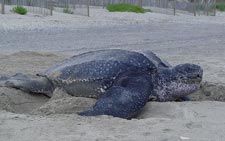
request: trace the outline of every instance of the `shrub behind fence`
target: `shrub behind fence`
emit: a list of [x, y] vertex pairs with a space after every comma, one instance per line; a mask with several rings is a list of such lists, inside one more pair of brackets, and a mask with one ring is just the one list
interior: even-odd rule
[[60, 12], [64, 12], [65, 10], [69, 10], [73, 12], [75, 14], [89, 16], [89, 5], [90, 0], [56, 0], [52, 1], [54, 2], [54, 10]]
[[18, 5], [24, 6], [28, 11], [28, 12], [40, 14], [47, 15], [51, 14], [50, 13], [48, 3], [49, 2], [45, 0], [1, 0], [1, 4], [4, 1], [6, 6], [11, 6], [11, 8]]
[[[133, 5], [137, 5], [150, 8], [155, 12], [163, 13], [168, 14], [174, 14], [175, 11], [187, 14], [200, 15], [214, 15], [215, 13], [215, 8], [216, 0], [5, 0], [7, 6], [8, 5], [21, 5], [26, 6], [29, 12], [47, 15], [51, 14], [51, 9], [57, 11], [62, 12], [66, 9], [67, 9], [71, 10], [74, 14], [89, 15], [89, 5], [96, 6], [100, 6], [105, 7], [106, 5], [113, 4], [125, 3]], [[217, 0], [220, 1], [224, 2], [224, 0]], [[0, 0], [1, 3], [4, 0]]]
[[[104, 7], [105, 6], [109, 4], [114, 4], [125, 3], [133, 5], [137, 5], [145, 7], [149, 7], [155, 12], [157, 12], [167, 14], [174, 14], [174, 10], [177, 10], [177, 12], [185, 13], [187, 14], [200, 15], [204, 14], [205, 15], [213, 15], [215, 12], [215, 8], [216, 0], [91, 0], [91, 5], [102, 6]], [[223, 1], [225, 0], [221, 0], [219, 1]]]
[[143, 5], [148, 7], [148, 6], [155, 10], [154, 11], [161, 13], [169, 14], [172, 10], [174, 15], [174, 9], [178, 13], [190, 14], [195, 15], [215, 15], [215, 8], [216, 0], [144, 0], [143, 3]]
[[[9, 5], [13, 6], [20, 5], [25, 7], [28, 11], [28, 12], [40, 14], [45, 15], [52, 15], [52, 10], [54, 10], [60, 12], [64, 12], [66, 8], [67, 10], [70, 9], [75, 14], [79, 14], [88, 16], [89, 14], [89, 0], [0, 0], [1, 3], [5, 2], [5, 5]], [[1, 11], [4, 11], [2, 8], [1, 9]]]

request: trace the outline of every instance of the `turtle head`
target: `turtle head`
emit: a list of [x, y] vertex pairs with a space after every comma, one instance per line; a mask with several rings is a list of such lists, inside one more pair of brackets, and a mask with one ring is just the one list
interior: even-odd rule
[[202, 80], [203, 75], [203, 71], [201, 67], [197, 65], [193, 64], [187, 64], [189, 63], [185, 64], [181, 64], [176, 66], [175, 67], [163, 70], [160, 72], [159, 83], [157, 88], [155, 88], [154, 100], [159, 101], [172, 101], [181, 99], [186, 96], [198, 90], [198, 89]]
[[203, 75], [203, 71], [201, 67], [197, 65], [193, 64], [189, 64], [187, 63], [185, 64], [181, 64], [176, 66], [172, 69], [172, 73], [173, 79], [174, 79], [178, 82], [179, 82], [187, 84], [200, 84], [200, 83], [202, 80]]

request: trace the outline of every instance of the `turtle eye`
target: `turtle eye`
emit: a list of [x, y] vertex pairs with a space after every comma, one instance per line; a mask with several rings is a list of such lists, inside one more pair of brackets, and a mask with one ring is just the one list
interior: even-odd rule
[[155, 96], [151, 95], [150, 97], [149, 95], [149, 101], [157, 101], [158, 98]]
[[184, 76], [180, 76], [179, 79], [184, 79]]

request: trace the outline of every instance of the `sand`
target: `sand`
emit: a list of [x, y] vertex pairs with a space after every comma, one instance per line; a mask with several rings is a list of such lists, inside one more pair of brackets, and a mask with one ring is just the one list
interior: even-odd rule
[[[118, 48], [132, 50], [140, 50], [149, 49], [155, 52], [162, 58], [167, 60], [173, 65], [186, 62], [195, 63], [201, 65], [204, 70], [204, 78], [199, 91], [191, 95], [191, 101], [187, 102], [169, 102], [163, 103], [149, 102], [137, 118], [130, 120], [121, 119], [108, 116], [88, 117], [81, 117], [75, 113], [85, 110], [97, 101], [93, 99], [73, 97], [68, 95], [63, 91], [59, 89], [55, 90], [51, 99], [41, 95], [25, 93], [19, 90], [1, 87], [0, 90], [0, 140], [15, 140], [19, 141], [40, 140], [93, 140], [97, 141], [110, 140], [149, 140], [162, 141], [191, 140], [195, 141], [216, 140], [223, 140], [225, 129], [224, 112], [225, 102], [225, 68], [224, 64], [225, 60], [223, 56], [225, 52], [224, 41], [224, 20], [220, 18], [225, 16], [221, 13], [215, 17], [207, 17], [203, 16], [194, 18], [189, 15], [172, 16], [153, 13], [148, 13], [143, 15], [128, 13], [108, 13], [103, 9], [94, 9], [90, 18], [73, 15], [67, 15], [59, 13], [52, 17], [41, 17], [33, 15], [21, 16], [9, 13], [8, 15], [0, 15], [0, 45], [1, 49], [0, 56], [0, 74], [6, 74], [10, 75], [20, 72], [28, 74], [33, 74], [38, 73], [59, 62], [73, 55], [88, 51], [109, 48]], [[61, 22], [53, 22], [58, 19]]]
[[220, 12], [217, 12], [217, 16], [208, 16], [210, 17], [202, 16], [197, 16], [194, 20], [192, 15], [184, 14], [178, 12], [176, 16], [157, 13], [152, 13], [148, 12], [144, 14], [135, 13], [131, 13], [123, 12], [125, 13], [117, 12], [108, 13], [106, 9], [104, 9], [101, 7], [90, 7], [90, 17], [79, 15], [73, 16], [75, 15], [61, 13], [53, 10], [53, 16], [47, 16], [39, 14], [31, 13], [28, 12], [27, 16], [20, 15], [10, 12], [13, 6], [6, 6], [6, 15], [0, 15], [1, 22], [0, 26], [0, 30], [7, 31], [12, 31], [37, 30], [50, 29], [54, 30], [58, 29], [58, 30], [67, 28], [72, 29], [92, 27], [112, 26], [121, 25], [134, 25], [154, 23], [170, 23], [174, 24], [178, 23], [182, 23], [201, 24], [199, 25], [206, 24], [218, 24], [223, 25], [225, 22], [223, 19], [224, 18], [224, 14]]

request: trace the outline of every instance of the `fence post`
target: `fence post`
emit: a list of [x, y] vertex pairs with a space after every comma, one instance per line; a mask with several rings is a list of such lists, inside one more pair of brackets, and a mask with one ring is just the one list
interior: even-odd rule
[[2, 0], [1, 9], [1, 13], [4, 14], [5, 14], [5, 0]]
[[194, 0], [193, 8], [194, 16], [196, 16], [196, 0]]
[[173, 11], [175, 17], [176, 14], [176, 0], [174, 0], [173, 5]]
[[102, 4], [103, 10], [105, 7], [105, 5], [104, 0], [102, 0]]
[[88, 0], [87, 3], [87, 12], [89, 18], [90, 16], [90, 0]]
[[209, 15], [209, 10], [208, 5], [209, 1], [206, 1], [206, 11], [208, 17]]
[[50, 14], [52, 17], [53, 13], [53, 1], [51, 0], [49, 2], [50, 6], [49, 4], [50, 8]]
[[216, 16], [216, 0], [214, 0], [214, 4], [213, 9], [214, 16]]

